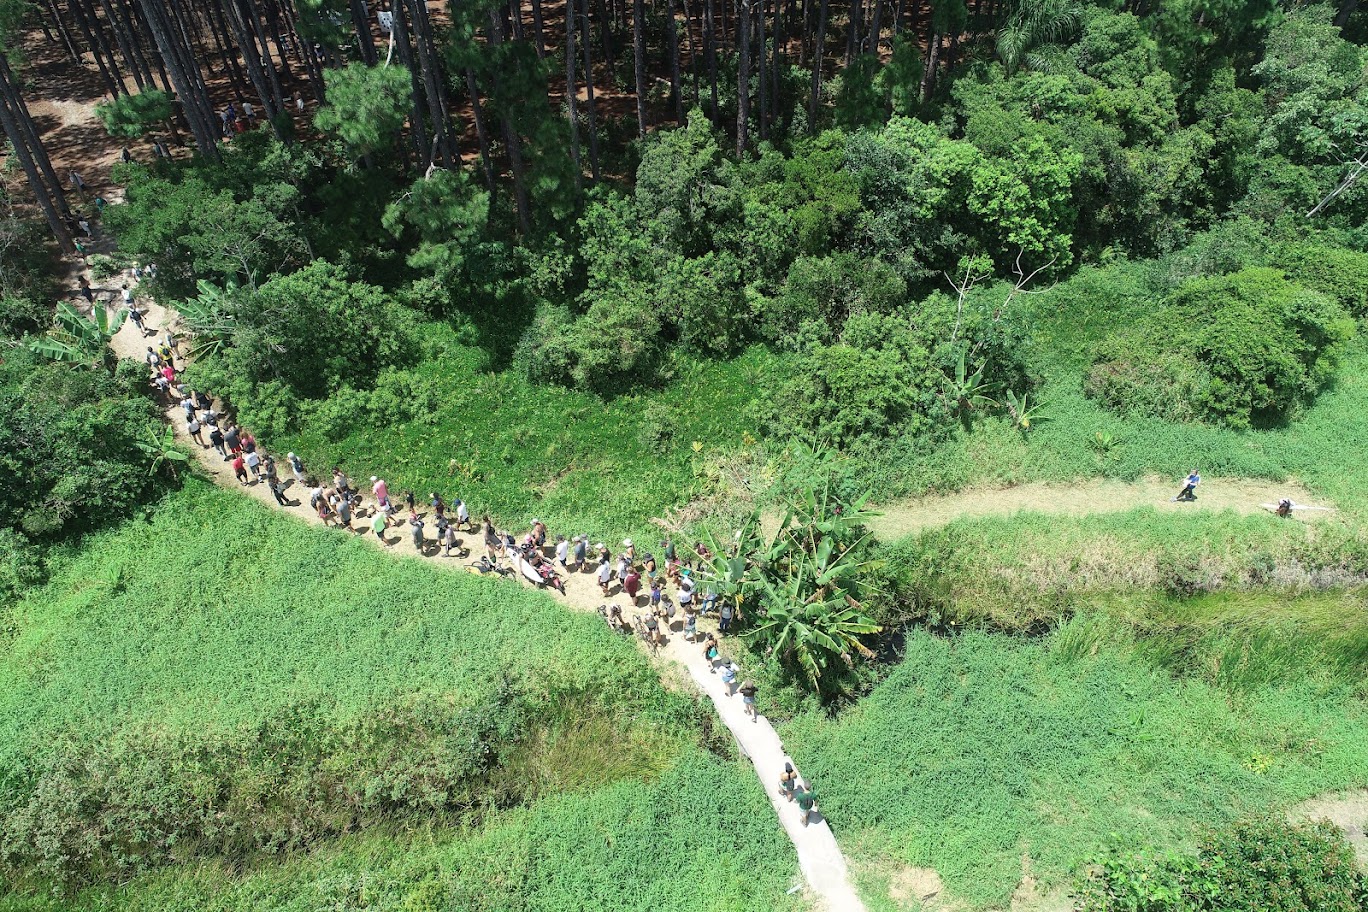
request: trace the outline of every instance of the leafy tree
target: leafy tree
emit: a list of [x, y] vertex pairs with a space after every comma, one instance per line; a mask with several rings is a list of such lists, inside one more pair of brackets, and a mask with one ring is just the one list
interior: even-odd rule
[[88, 317], [68, 302], [59, 302], [55, 315], [56, 324], [47, 336], [28, 338], [27, 347], [34, 353], [54, 360], [107, 367], [112, 361], [112, 354], [107, 345], [129, 315], [127, 310], [119, 309], [112, 314], [102, 306], [96, 306]]
[[119, 95], [114, 100], [101, 102], [96, 105], [96, 112], [111, 136], [132, 139], [140, 138], [171, 123], [175, 115], [171, 94], [160, 89], [148, 88], [134, 94]]
[[412, 107], [412, 80], [410, 72], [400, 65], [370, 67], [360, 63], [353, 63], [339, 69], [328, 70], [325, 75], [327, 103], [318, 110], [314, 120], [319, 129], [339, 137], [356, 156], [369, 156], [394, 142]]

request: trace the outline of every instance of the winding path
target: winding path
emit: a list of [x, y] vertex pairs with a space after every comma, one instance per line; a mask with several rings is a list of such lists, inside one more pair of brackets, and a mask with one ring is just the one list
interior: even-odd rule
[[[779, 795], [777, 784], [785, 762], [793, 762], [768, 719], [747, 717], [740, 696], [731, 696], [703, 654], [701, 645], [689, 642], [678, 630], [683, 622], [679, 622], [655, 657], [658, 665], [682, 667], [714, 705], [720, 719], [731, 732], [740, 752], [751, 761], [779, 820], [793, 844], [811, 896], [829, 912], [863, 912], [864, 906], [850, 882], [846, 861], [827, 822], [815, 813], [813, 823], [803, 826], [796, 805]], [[221, 486], [236, 490], [305, 521], [322, 525], [293, 482], [287, 492], [297, 503], [283, 509], [275, 501], [266, 483], [239, 484], [231, 469], [214, 450], [196, 443], [188, 434], [183, 412], [176, 402], [165, 406], [166, 418], [180, 444], [190, 451], [203, 474]], [[594, 613], [604, 600], [593, 573], [578, 573], [567, 576], [565, 602], [573, 609]], [[419, 556], [413, 546], [406, 526], [390, 532], [383, 550], [395, 556], [463, 570], [468, 559]], [[154, 337], [146, 337], [128, 320], [110, 343], [118, 356], [141, 361]], [[147, 309], [145, 324], [161, 333], [179, 315], [145, 299], [139, 303]], [[353, 529], [365, 542], [382, 547], [360, 518]], [[439, 554], [434, 529], [428, 528], [426, 553]], [[284, 478], [290, 475], [282, 454], [275, 454]], [[320, 477], [327, 476], [321, 467], [310, 467]], [[619, 595], [606, 601], [624, 601]], [[630, 617], [631, 609], [624, 605], [624, 613]], [[721, 639], [723, 651], [730, 640]]]

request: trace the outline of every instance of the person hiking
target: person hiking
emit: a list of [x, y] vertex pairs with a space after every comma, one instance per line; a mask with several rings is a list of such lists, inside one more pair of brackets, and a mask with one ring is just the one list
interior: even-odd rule
[[350, 479], [341, 470], [337, 465], [332, 468], [332, 475], [334, 487], [337, 490], [344, 493], [350, 491]]
[[88, 304], [93, 306], [94, 302], [94, 294], [88, 279], [83, 275], [79, 277], [79, 285], [78, 292], [86, 299]]
[[684, 629], [683, 631], [685, 638], [692, 642], [696, 640], [697, 632], [697, 615], [691, 606], [686, 606], [684, 614]]
[[471, 528], [471, 519], [470, 514], [466, 505], [461, 499], [455, 499], [454, 504], [456, 509], [457, 519], [457, 526]]
[[1195, 492], [1202, 480], [1197, 468], [1193, 468], [1188, 475], [1184, 482], [1184, 487], [1177, 496], [1173, 498], [1173, 502], [1188, 501], [1186, 502], [1196, 501], [1196, 496]]
[[729, 661], [723, 664], [720, 674], [721, 679], [725, 689], [725, 696], [730, 697], [734, 692], [734, 686], [736, 682], [736, 666]]
[[756, 699], [757, 689], [755, 685], [749, 681], [743, 682], [738, 691], [743, 697], [743, 702], [746, 713], [751, 717], [753, 722], [758, 722], [758, 717], [756, 706]]
[[779, 794], [791, 802], [794, 800], [794, 796], [795, 790], [798, 785], [798, 776], [791, 762], [786, 761], [784, 765], [784, 769], [779, 778]]
[[415, 510], [410, 509], [408, 522], [415, 548], [420, 554], [424, 551], [424, 543], [423, 532], [425, 525], [424, 521], [419, 518]]
[[629, 599], [634, 607], [637, 603], [637, 597], [640, 587], [640, 577], [635, 567], [629, 567], [626, 575], [623, 580], [623, 591]]
[[263, 455], [263, 459], [262, 463], [263, 471], [268, 481], [275, 481], [278, 476], [276, 465], [272, 456], [268, 453]]
[[722, 601], [719, 611], [719, 633], [726, 634], [729, 630], [732, 623], [734, 612], [734, 608], [730, 600]]
[[710, 632], [705, 640], [703, 649], [704, 657], [708, 661], [710, 673], [716, 674], [716, 661], [719, 655], [718, 644], [716, 638]]
[[371, 476], [372, 487], [372, 491], [377, 501], [377, 507], [383, 510], [389, 506], [388, 489], [387, 484], [376, 476]]
[[[661, 604], [663, 596], [663, 592], [660, 580], [657, 579], [650, 582], [649, 603], [653, 610], [657, 610]], [[685, 606], [686, 610], [690, 606]]]
[[352, 527], [353, 515], [353, 507], [350, 498], [344, 494], [339, 493], [336, 497], [335, 510], [340, 527], [350, 531]]
[[302, 462], [293, 452], [288, 452], [287, 458], [297, 483], [303, 484], [304, 480], [304, 466]]
[[387, 546], [390, 544], [384, 537], [384, 532], [387, 526], [387, 517], [382, 513], [377, 511], [371, 520], [370, 527], [379, 541]]
[[259, 481], [261, 477], [260, 465], [261, 461], [260, 456], [254, 449], [245, 453], [244, 456], [247, 467], [251, 472], [255, 480]]
[[236, 455], [242, 453], [242, 445], [240, 431], [236, 424], [230, 423], [224, 434], [225, 444], [230, 452]]
[[655, 613], [648, 613], [645, 617], [644, 624], [648, 637], [653, 645], [658, 646], [662, 644], [662, 639], [659, 621]]
[[148, 346], [144, 358], [150, 369], [155, 372], [160, 370], [162, 363], [162, 359], [152, 346]]
[[636, 559], [636, 550], [633, 542], [630, 538], [623, 541], [624, 552], [623, 550], [623, 556], [628, 563], [635, 563]]
[[244, 431], [241, 436], [241, 441], [243, 452], [249, 454], [254, 453], [256, 449], [256, 440], [250, 431]]
[[210, 432], [210, 442], [215, 451], [226, 460], [228, 457], [225, 446], [225, 442], [223, 434], [216, 424], [212, 424]]
[[545, 545], [548, 534], [546, 526], [538, 519], [534, 518], [532, 521], [530, 535], [533, 543], [538, 549]]
[[320, 490], [318, 495], [312, 498], [318, 518], [322, 521], [325, 526], [331, 526], [333, 523], [333, 512], [328, 501], [327, 496], [322, 494]]
[[486, 549], [491, 562], [497, 562], [499, 544], [496, 531], [488, 515], [482, 517], [481, 530]]
[[202, 431], [200, 423], [192, 414], [187, 421], [187, 431], [193, 440], [203, 447], [207, 446], [202, 436]]
[[816, 797], [814, 791], [809, 787], [805, 788], [800, 784], [794, 788], [794, 797], [799, 807], [801, 823], [804, 827], [808, 826], [811, 815], [816, 807]]
[[406, 510], [411, 514], [416, 514], [416, 496], [412, 490], [405, 490], [402, 495]]
[[564, 535], [558, 535], [556, 540], [555, 553], [555, 560], [565, 572], [569, 573], [569, 544]]
[[277, 503], [282, 506], [291, 506], [284, 495], [284, 487], [278, 478], [273, 478], [268, 481], [269, 488]]
[[448, 524], [445, 529], [443, 537], [443, 556], [447, 557], [451, 557], [451, 552], [457, 545], [456, 527], [452, 524]]
[[436, 492], [432, 492], [430, 496], [429, 505], [433, 510], [439, 521], [445, 517], [446, 505], [440, 494]]
[[86, 192], [88, 188], [87, 184], [80, 173], [75, 170], [71, 170], [69, 176], [71, 185], [73, 189], [82, 194]]
[[612, 568], [610, 562], [606, 559], [601, 559], [599, 565], [597, 577], [602, 593], [605, 597], [609, 595], [610, 591], [610, 585], [612, 578]]
[[573, 555], [577, 572], [581, 572], [585, 569], [585, 565], [587, 554], [587, 537], [581, 534], [574, 538]]
[[231, 465], [235, 475], [241, 485], [248, 485], [248, 477], [245, 465], [245, 460], [241, 454], [237, 454], [232, 458]]

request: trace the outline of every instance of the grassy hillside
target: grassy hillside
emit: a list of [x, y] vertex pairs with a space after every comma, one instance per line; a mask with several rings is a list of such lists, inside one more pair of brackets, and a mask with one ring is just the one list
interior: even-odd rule
[[[13, 634], [0, 657], [0, 823], [6, 841], [2, 870], [17, 909], [56, 883], [72, 888], [134, 878], [132, 887], [88, 901], [140, 909], [186, 908], [179, 895], [213, 895], [222, 908], [293, 908], [335, 888], [336, 872], [371, 865], [397, 898], [420, 890], [438, 866], [458, 896], [498, 871], [509, 880], [475, 890], [491, 908], [559, 908], [566, 898], [612, 897], [618, 908], [776, 907], [795, 873], [792, 855], [749, 771], [710, 753], [704, 714], [690, 698], [665, 692], [644, 657], [594, 617], [573, 614], [539, 593], [388, 557], [337, 532], [308, 528], [226, 491], [192, 482], [146, 521], [132, 522], [88, 542], [15, 609]], [[216, 888], [219, 864], [253, 872], [226, 894]], [[710, 860], [707, 877], [676, 877], [678, 863]], [[336, 843], [337, 838], [369, 831], [386, 837]]]
[[1067, 626], [1045, 639], [1028, 641], [978, 632], [950, 639], [919, 633], [909, 636], [905, 658], [874, 691], [835, 720], [815, 711], [792, 720], [782, 734], [823, 798], [826, 812], [840, 827], [850, 853], [886, 875], [902, 865], [934, 866], [952, 894], [977, 906], [1005, 903], [1026, 868], [1047, 885], [1060, 885], [1114, 839], [1128, 846], [1190, 848], [1201, 827], [1226, 823], [1242, 814], [1277, 808], [1323, 791], [1368, 782], [1368, 713], [1345, 685], [1310, 674], [1297, 683], [1226, 691], [1194, 678], [1178, 678], [1133, 653]]

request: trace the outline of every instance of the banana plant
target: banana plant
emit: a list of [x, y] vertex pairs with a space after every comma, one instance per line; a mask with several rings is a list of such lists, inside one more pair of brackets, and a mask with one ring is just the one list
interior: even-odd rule
[[190, 458], [188, 454], [176, 446], [173, 430], [170, 426], [165, 426], [160, 433], [154, 426], [148, 428], [144, 439], [136, 442], [137, 447], [152, 459], [148, 475], [153, 475], [163, 466], [169, 469], [173, 478], [177, 477], [175, 465], [179, 463], [186, 463]]
[[127, 310], [119, 309], [112, 314], [105, 308], [97, 305], [88, 317], [68, 302], [59, 302], [55, 314], [55, 325], [48, 335], [28, 340], [27, 347], [37, 354], [58, 361], [102, 364], [107, 356], [108, 344], [128, 316]]
[[942, 394], [951, 410], [959, 419], [966, 430], [971, 429], [973, 416], [976, 410], [998, 404], [987, 394], [991, 387], [983, 378], [986, 362], [982, 362], [974, 371], [969, 371], [967, 365], [967, 353], [962, 351], [959, 356], [953, 377], [944, 377]]
[[1041, 403], [1031, 403], [1028, 398], [1029, 393], [1023, 392], [1019, 397], [1008, 389], [1006, 393], [1006, 407], [1016, 426], [1024, 432], [1029, 432], [1033, 422], [1048, 420], [1049, 416], [1040, 413]]
[[224, 290], [201, 278], [197, 283], [198, 297], [183, 301], [179, 307], [183, 322], [193, 337], [189, 353], [192, 357], [202, 353], [212, 353], [230, 344], [237, 327], [236, 310], [236, 299], [239, 289], [235, 283], [230, 283]]

